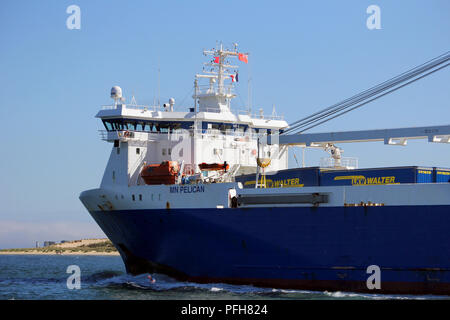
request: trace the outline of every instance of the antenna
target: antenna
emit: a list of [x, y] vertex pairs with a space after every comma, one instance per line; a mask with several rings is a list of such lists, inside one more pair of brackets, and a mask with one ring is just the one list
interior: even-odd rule
[[157, 87], [156, 89], [157, 91], [154, 97], [153, 102], [153, 106], [156, 106], [156, 101], [159, 110], [161, 106], [160, 101], [160, 61], [159, 52], [157, 52]]
[[158, 106], [160, 109], [160, 65], [159, 54], [158, 56], [158, 90], [157, 88], [158, 92]]
[[198, 84], [198, 80], [197, 77], [194, 81], [194, 110], [196, 116], [197, 110], [197, 96]]
[[135, 106], [137, 106], [137, 104], [134, 94], [131, 99], [130, 105]]
[[193, 97], [195, 99], [194, 104], [196, 106], [198, 102], [200, 110], [216, 110], [220, 112], [230, 111], [231, 105], [231, 100], [237, 96], [233, 91], [233, 86], [238, 80], [237, 65], [232, 65], [230, 57], [247, 63], [248, 59], [248, 53], [242, 53], [238, 52], [238, 45], [234, 42], [231, 49], [224, 46], [222, 42], [217, 42], [216, 47], [209, 50], [204, 50], [203, 55], [211, 57], [210, 61], [204, 63], [203, 72], [195, 75], [196, 80], [201, 80], [208, 81], [210, 84], [199, 85], [197, 81], [194, 84], [195, 91]]
[[251, 70], [251, 66], [249, 65], [248, 71], [249, 69], [248, 76], [248, 114], [251, 115], [252, 103], [252, 82], [251, 84], [252, 79]]

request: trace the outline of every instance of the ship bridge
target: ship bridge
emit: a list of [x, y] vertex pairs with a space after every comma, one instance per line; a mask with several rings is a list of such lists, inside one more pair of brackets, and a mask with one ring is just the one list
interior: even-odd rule
[[264, 132], [270, 134], [278, 132], [288, 125], [280, 116], [252, 115], [245, 111], [231, 112], [223, 112], [205, 111], [193, 112], [191, 107], [189, 112], [163, 111], [157, 109], [159, 107], [141, 106], [137, 106], [122, 104], [115, 106], [106, 106], [95, 116], [102, 120], [105, 130], [100, 130], [103, 139], [109, 141], [115, 140], [117, 136], [114, 132], [126, 131], [135, 132], [158, 133], [173, 133], [179, 130], [191, 130], [197, 129], [198, 133], [206, 133], [211, 130], [217, 130], [224, 134], [243, 134], [246, 132], [249, 134]]
[[[236, 44], [233, 49], [226, 49], [220, 44], [220, 48], [204, 51], [205, 56], [211, 56], [211, 60], [204, 64], [203, 74], [195, 74], [193, 100], [193, 107], [175, 107], [175, 101], [172, 97], [163, 107], [138, 105], [133, 98], [127, 105], [122, 95], [122, 89], [116, 86], [111, 89], [111, 98], [115, 99], [113, 105], [103, 106], [96, 116], [102, 120], [105, 129], [99, 131], [103, 140], [115, 143], [104, 176], [104, 184], [118, 183], [131, 185], [140, 184], [139, 175], [144, 166], [150, 164], [159, 164], [164, 161], [175, 161], [183, 164], [184, 173], [189, 174], [200, 173], [199, 164], [214, 164], [227, 163], [235, 174], [255, 173], [257, 169], [258, 139], [259, 135], [278, 134], [289, 125], [277, 115], [252, 114], [249, 110], [231, 110], [231, 100], [236, 96], [233, 89], [238, 79], [238, 72], [232, 73], [230, 69], [237, 70], [237, 66], [229, 62], [234, 58], [246, 63], [249, 55], [238, 52]], [[268, 169], [274, 171], [288, 168], [287, 146], [281, 148], [277, 145], [265, 145], [260, 150], [261, 156], [273, 158]], [[120, 170], [121, 178], [117, 178]]]

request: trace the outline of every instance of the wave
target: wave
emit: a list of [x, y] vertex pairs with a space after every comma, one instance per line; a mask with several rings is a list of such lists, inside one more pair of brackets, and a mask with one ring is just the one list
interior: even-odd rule
[[178, 281], [165, 275], [159, 274], [152, 274], [150, 278], [156, 280], [153, 284], [149, 278], [149, 274], [145, 274], [134, 276], [118, 272], [110, 271], [105, 271], [90, 276], [89, 279], [94, 280], [97, 286], [112, 288], [124, 288], [129, 290], [133, 290], [155, 292], [202, 293], [213, 294], [230, 294], [239, 297], [245, 296], [250, 299], [254, 298], [289, 299], [331, 299], [346, 300], [350, 299], [355, 300], [384, 300], [388, 299], [403, 300], [424, 300], [431, 297], [419, 296], [399, 295], [367, 294], [348, 292], [309, 291], [305, 290], [292, 290], [284, 289], [255, 287], [250, 285], [235, 285], [220, 283], [212, 283], [204, 284]]
[[104, 271], [98, 272], [87, 276], [82, 278], [82, 281], [85, 282], [97, 282], [110, 279], [117, 277], [119, 277], [124, 274], [123, 273], [118, 271], [106, 270]]

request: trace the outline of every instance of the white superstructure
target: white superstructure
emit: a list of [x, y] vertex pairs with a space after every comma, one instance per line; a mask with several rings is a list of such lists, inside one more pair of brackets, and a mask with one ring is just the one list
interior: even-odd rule
[[[183, 173], [190, 176], [199, 172], [199, 163], [227, 163], [234, 174], [256, 173], [257, 167], [258, 147], [257, 136], [276, 133], [288, 126], [287, 122], [276, 116], [252, 115], [249, 111], [239, 112], [231, 112], [231, 101], [235, 96], [232, 90], [238, 75], [230, 73], [230, 69], [237, 70], [237, 66], [229, 64], [234, 57], [247, 63], [248, 55], [239, 53], [236, 44], [233, 50], [227, 50], [221, 46], [203, 53], [213, 59], [204, 65], [209, 70], [195, 76], [193, 97], [195, 105], [182, 111], [174, 111], [175, 100], [171, 99], [161, 108], [157, 106], [141, 106], [134, 104], [125, 104], [120, 87], [114, 86], [110, 96], [115, 100], [113, 105], [103, 107], [96, 116], [102, 120], [106, 130], [101, 130], [101, 138], [114, 144], [101, 186], [120, 185], [132, 186], [145, 184], [140, 177], [141, 168], [149, 164], [158, 164], [164, 161], [176, 161], [183, 165]], [[260, 146], [259, 157], [272, 159], [267, 171], [288, 169], [288, 157], [287, 146], [272, 145]]]

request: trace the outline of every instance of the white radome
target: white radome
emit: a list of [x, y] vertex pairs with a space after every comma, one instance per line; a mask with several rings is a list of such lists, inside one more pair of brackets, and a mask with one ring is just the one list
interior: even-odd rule
[[111, 90], [111, 98], [115, 99], [119, 99], [122, 98], [122, 89], [118, 86], [113, 86]]

